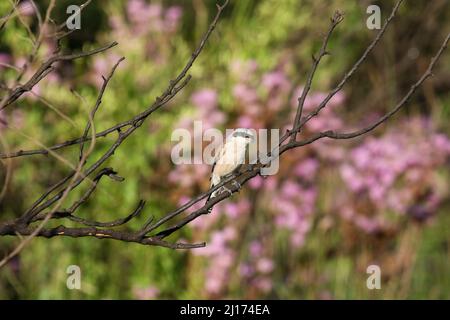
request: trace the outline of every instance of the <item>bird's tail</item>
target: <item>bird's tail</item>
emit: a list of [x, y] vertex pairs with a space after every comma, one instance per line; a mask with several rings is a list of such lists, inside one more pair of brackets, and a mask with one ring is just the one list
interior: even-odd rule
[[[214, 171], [210, 179], [211, 183], [210, 184], [210, 189], [214, 187], [215, 186], [220, 183], [221, 179], [220, 177], [214, 174]], [[215, 197], [219, 190], [216, 190], [210, 194], [207, 199], [205, 204], [209, 202], [210, 200], [211, 199]], [[208, 214], [212, 211], [212, 207], [208, 209]]]
[[[217, 192], [217, 190], [215, 191], [210, 194], [209, 195], [207, 199], [206, 198], [205, 206], [210, 200], [210, 199], [215, 197]], [[212, 207], [208, 209], [208, 213], [212, 213], [211, 212], [213, 208], [214, 207]], [[215, 186], [213, 185], [212, 185], [211, 188]]]

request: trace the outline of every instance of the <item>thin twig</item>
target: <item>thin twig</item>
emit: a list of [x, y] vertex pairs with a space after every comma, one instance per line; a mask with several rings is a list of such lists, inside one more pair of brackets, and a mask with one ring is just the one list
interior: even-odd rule
[[50, 73], [54, 70], [53, 64], [59, 61], [64, 61], [75, 60], [81, 58], [90, 56], [107, 50], [119, 44], [115, 41], [105, 46], [88, 51], [75, 54], [66, 54], [68, 55], [59, 54], [51, 56], [48, 60], [43, 63], [29, 80], [25, 84], [17, 86], [10, 94], [4, 97], [0, 103], [0, 111], [4, 109], [11, 104], [17, 100], [20, 96], [26, 92], [30, 91], [33, 87]]
[[[311, 87], [312, 81], [318, 66], [321, 60], [325, 55], [329, 54], [327, 50], [327, 46], [332, 33], [338, 24], [343, 21], [343, 14], [338, 11], [336, 11], [333, 17], [330, 19], [331, 21], [330, 27], [323, 41], [321, 48], [317, 57], [313, 57], [313, 63], [307, 79], [305, 87], [303, 88], [301, 96], [298, 99], [298, 104], [292, 130], [294, 130], [299, 124], [302, 114], [305, 101]], [[296, 133], [291, 136], [291, 141], [296, 139], [297, 134]]]

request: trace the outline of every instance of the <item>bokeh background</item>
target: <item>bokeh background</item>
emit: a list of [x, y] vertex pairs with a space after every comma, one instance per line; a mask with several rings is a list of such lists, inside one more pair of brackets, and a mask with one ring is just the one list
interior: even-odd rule
[[[372, 133], [350, 141], [321, 141], [283, 155], [279, 175], [251, 180], [239, 194], [215, 207], [212, 214], [201, 217], [168, 240], [207, 241], [207, 247], [187, 252], [91, 238], [70, 238], [36, 239], [0, 271], [0, 299], [104, 299], [233, 298], [314, 299], [401, 299], [450, 298], [450, 231], [449, 170], [450, 148], [450, 52], [445, 53], [435, 72], [401, 112]], [[170, 160], [172, 130], [179, 128], [193, 129], [193, 121], [202, 119], [204, 128], [286, 128], [310, 66], [312, 54], [317, 52], [334, 10], [344, 11], [345, 17], [329, 43], [330, 56], [323, 58], [304, 110], [311, 111], [357, 59], [377, 32], [366, 28], [367, 5], [379, 4], [384, 22], [391, 10], [394, 1], [319, 1], [293, 0], [231, 1], [218, 26], [192, 70], [193, 80], [171, 103], [151, 116], [107, 163], [127, 179], [121, 183], [103, 180], [94, 197], [77, 212], [82, 217], [108, 221], [124, 216], [133, 210], [140, 198], [148, 201], [143, 216], [129, 223], [131, 228], [138, 228], [150, 214], [159, 217], [207, 189], [210, 168], [206, 165], [174, 166]], [[63, 64], [0, 116], [8, 126], [0, 125], [0, 134], [10, 150], [38, 148], [38, 142], [48, 146], [81, 135], [102, 79], [119, 57], [126, 56], [111, 82], [96, 117], [96, 130], [102, 130], [143, 110], [158, 96], [187, 60], [216, 12], [214, 0], [93, 1], [82, 13], [82, 29], [70, 35], [62, 44], [67, 51], [87, 49], [115, 40], [120, 46], [90, 58]], [[308, 123], [303, 135], [326, 129], [350, 130], [363, 126], [392, 108], [425, 70], [430, 59], [450, 29], [450, 0], [428, 1], [405, 2], [385, 36], [354, 77], [315, 120]], [[1, 221], [19, 216], [47, 187], [71, 170], [52, 156], [32, 156], [12, 160], [12, 178], [0, 203]], [[24, 0], [20, 7], [22, 19], [14, 18], [0, 34], [0, 62], [20, 67], [32, 48], [25, 24], [35, 31], [37, 22], [32, 7]], [[66, 267], [78, 264], [82, 273], [82, 290], [66, 289]], [[367, 290], [367, 266], [379, 265], [382, 273], [382, 290]], [[52, 18], [62, 23], [67, 5], [84, 1], [58, 1]], [[0, 238], [0, 255], [8, 253], [19, 241], [15, 237]], [[11, 82], [17, 70], [0, 65], [0, 81]], [[39, 62], [53, 51], [55, 43], [48, 38], [39, 52]], [[71, 147], [57, 152], [75, 164], [79, 148]], [[100, 156], [113, 139], [98, 140], [92, 159]], [[9, 11], [10, 2], [0, 1], [1, 17]], [[4, 181], [6, 163], [1, 163], [0, 176]], [[36, 1], [43, 13], [48, 1]], [[79, 93], [86, 102], [82, 102], [72, 91]]]

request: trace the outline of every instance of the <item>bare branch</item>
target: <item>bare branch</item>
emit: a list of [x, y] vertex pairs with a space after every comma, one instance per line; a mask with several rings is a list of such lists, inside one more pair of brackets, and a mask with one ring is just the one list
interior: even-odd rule
[[302, 141], [288, 143], [283, 151], [283, 152], [289, 149], [306, 145], [325, 137], [332, 139], [349, 139], [358, 137], [372, 131], [380, 125], [385, 122], [399, 111], [403, 107], [404, 107], [411, 97], [422, 84], [427, 79], [432, 76], [432, 71], [439, 60], [444, 51], [447, 47], [450, 39], [450, 33], [449, 33], [436, 54], [432, 59], [428, 67], [421, 77], [414, 83], [406, 94], [391, 111], [387, 113], [372, 124], [361, 129], [347, 133], [340, 133], [332, 131], [327, 131], [318, 133], [309, 138]]
[[[148, 245], [160, 246], [175, 249], [188, 249], [202, 247], [206, 244], [167, 243], [164, 239], [202, 215], [206, 214], [217, 204], [239, 191], [241, 185], [260, 174], [263, 167], [269, 165], [260, 162], [248, 166], [237, 175], [229, 177], [206, 192], [199, 195], [177, 209], [164, 215], [155, 222], [153, 217], [148, 218], [144, 225], [137, 231], [119, 231], [113, 228], [124, 225], [143, 211], [145, 201], [140, 201], [136, 209], [124, 218], [108, 222], [100, 222], [86, 219], [73, 215], [79, 208], [90, 199], [102, 177], [106, 175], [111, 178], [121, 180], [113, 169], [107, 168], [97, 171], [117, 150], [124, 141], [138, 129], [151, 114], [168, 103], [181, 90], [186, 86], [190, 79], [188, 73], [215, 27], [222, 11], [229, 1], [226, 1], [222, 6], [218, 5], [218, 12], [196, 49], [180, 73], [170, 82], [162, 95], [156, 98], [155, 102], [139, 114], [104, 131], [95, 134], [93, 119], [100, 105], [105, 89], [115, 70], [122, 59], [115, 64], [109, 76], [105, 78], [82, 137], [53, 146], [50, 150], [56, 150], [72, 145], [80, 144], [80, 161], [76, 169], [48, 190], [17, 220], [0, 224], [0, 235], [23, 235], [31, 237], [36, 236], [49, 238], [57, 236], [76, 237], [93, 237], [101, 239], [111, 239]], [[335, 13], [318, 55], [314, 59], [303, 91], [298, 100], [296, 115], [291, 131], [284, 134], [276, 148], [266, 156], [274, 158], [289, 150], [310, 144], [322, 138], [339, 139], [351, 139], [372, 131], [390, 118], [406, 105], [410, 98], [429, 77], [448, 45], [450, 33], [445, 39], [423, 74], [391, 111], [370, 125], [356, 131], [345, 133], [330, 131], [320, 132], [297, 142], [297, 135], [305, 124], [322, 110], [336, 93], [342, 89], [345, 84], [359, 68], [382, 37], [387, 27], [395, 16], [403, 0], [398, 0], [383, 27], [361, 56], [338, 84], [326, 97], [312, 113], [302, 118], [303, 105], [307, 96], [320, 61], [327, 53], [326, 49], [330, 37], [334, 29], [342, 20], [342, 16], [339, 12]], [[106, 136], [117, 132], [117, 138], [107, 151], [85, 170], [82, 168], [96, 138]], [[87, 191], [67, 209], [60, 209], [63, 200], [68, 194], [95, 172], [97, 172], [92, 185], [88, 187]], [[186, 215], [171, 225], [164, 227], [213, 192], [226, 185], [231, 192], [221, 192], [200, 208]], [[44, 223], [52, 219], [67, 219], [85, 225], [79, 228], [69, 228], [62, 225], [55, 228], [46, 228]], [[17, 156], [48, 153], [49, 150], [31, 150], [0, 155], [3, 159]], [[84, 154], [83, 143], [91, 140], [91, 148]], [[38, 221], [43, 222], [35, 229], [31, 224]], [[87, 135], [90, 128], [93, 135]], [[230, 183], [235, 179], [239, 184]], [[18, 254], [16, 249], [12, 254]], [[291, 140], [284, 144], [287, 139]]]
[[[141, 113], [128, 120], [115, 125], [96, 134], [95, 137], [98, 138], [104, 137], [123, 128], [134, 124], [143, 120], [166, 103], [165, 99], [167, 99], [172, 91], [179, 91], [186, 85], [190, 78], [187, 73], [203, 49], [210, 35], [215, 28], [221, 15], [229, 0], [226, 0], [222, 6], [218, 5], [218, 10], [215, 17], [211, 23], [207, 31], [203, 36], [198, 46], [191, 56], [189, 60], [179, 74], [172, 80], [170, 80], [169, 85], [163, 94], [157, 98], [154, 104]], [[70, 140], [57, 144], [46, 149], [28, 150], [27, 151], [21, 150], [11, 153], [0, 153], [0, 159], [11, 158], [25, 156], [35, 155], [39, 154], [44, 155], [48, 154], [48, 150], [52, 150], [52, 151], [79, 144], [90, 140], [90, 137], [81, 136], [83, 137]]]
[[16, 0], [15, 1], [12, 6], [12, 7], [8, 13], [5, 16], [0, 18], [0, 31], [4, 28], [6, 24], [11, 18], [13, 16], [17, 6], [19, 2], [20, 1]]
[[[91, 112], [90, 116], [93, 120], [99, 107], [102, 102], [102, 98], [104, 94], [105, 90], [115, 71], [118, 66], [125, 58], [123, 57], [116, 62], [111, 71], [107, 77], [102, 76], [103, 82], [102, 86], [99, 92], [96, 102], [92, 111]], [[82, 139], [86, 139], [88, 135], [90, 127], [90, 121], [88, 121], [85, 128], [82, 138]], [[84, 143], [80, 143], [80, 154], [79, 158], [81, 159], [83, 155], [83, 151]]]
[[[228, 2], [227, 0], [223, 5], [219, 6], [217, 13], [199, 44], [185, 66], [177, 76], [169, 82], [168, 86], [161, 96], [157, 97], [154, 103], [140, 114], [125, 122], [117, 125], [110, 129], [107, 134], [117, 131], [117, 137], [115, 141], [105, 153], [87, 169], [83, 171], [82, 168], [89, 154], [92, 150], [92, 144], [97, 136], [93, 127], [93, 118], [100, 105], [105, 89], [117, 66], [123, 59], [119, 60], [112, 70], [108, 78], [104, 78], [104, 82], [93, 109], [90, 114], [90, 124], [86, 125], [87, 130], [92, 129], [93, 135], [89, 138], [85, 131], [80, 142], [91, 141], [91, 147], [87, 153], [83, 153], [80, 147], [80, 159], [78, 167], [72, 172], [45, 192], [20, 218], [12, 222], [0, 224], [0, 235], [29, 235], [26, 239], [10, 254], [0, 263], [0, 267], [9, 259], [20, 251], [29, 241], [34, 236], [48, 237], [59, 236], [67, 236], [72, 237], [89, 236], [141, 243], [145, 245], [155, 245], [178, 249], [194, 248], [204, 246], [204, 243], [194, 244], [177, 243], [173, 244], [163, 241], [157, 237], [147, 237], [146, 233], [152, 222], [152, 218], [139, 230], [135, 232], [116, 231], [108, 229], [102, 230], [97, 228], [111, 228], [125, 224], [140, 213], [145, 205], [142, 200], [134, 212], [126, 217], [110, 222], [97, 222], [74, 216], [72, 213], [88, 200], [96, 188], [99, 181], [104, 174], [120, 180], [111, 169], [105, 168], [97, 174], [96, 179], [80, 199], [76, 201], [69, 209], [59, 210], [63, 201], [69, 193], [82, 183], [85, 179], [96, 171], [106, 160], [110, 158], [124, 141], [143, 124], [146, 118], [155, 111], [169, 102], [180, 91], [187, 85], [191, 77], [188, 73], [196, 59], [203, 49], [210, 35], [215, 28], [221, 14]], [[116, 44], [115, 41], [112, 45], [86, 53], [75, 55], [56, 55], [47, 60], [36, 73], [19, 91], [27, 90], [37, 83], [36, 79], [43, 78], [43, 73], [51, 67], [52, 63], [63, 60], [70, 60], [105, 50]], [[69, 228], [62, 226], [51, 229], [45, 228], [45, 223], [51, 219], [61, 219], [66, 218], [90, 227], [84, 228]], [[16, 93], [11, 95], [3, 106], [7, 106], [21, 94]], [[31, 228], [30, 224], [37, 221], [42, 221], [38, 228]], [[41, 213], [46, 209], [50, 207], [56, 204], [48, 213]], [[45, 152], [52, 152], [48, 148]], [[55, 191], [56, 195], [51, 196]]]
[[281, 138], [281, 142], [284, 142], [287, 138], [293, 134], [297, 134], [300, 129], [309, 121], [314, 117], [318, 115], [320, 112], [334, 96], [338, 92], [340, 91], [347, 82], [359, 68], [365, 60], [369, 54], [378, 43], [384, 34], [387, 28], [396, 15], [401, 4], [404, 0], [398, 0], [392, 10], [390, 15], [374, 39], [366, 49], [362, 55], [352, 67], [344, 76], [337, 86], [331, 91], [319, 105], [317, 108], [310, 113], [304, 118], [289, 132]]
[[[348, 133], [337, 133], [333, 131], [320, 132], [307, 139], [300, 141], [292, 141], [282, 146], [283, 141], [281, 141], [278, 147], [279, 151], [278, 156], [291, 149], [304, 146], [312, 143], [322, 138], [327, 137], [333, 139], [350, 139], [360, 136], [373, 130], [381, 124], [388, 120], [404, 106], [415, 92], [422, 84], [427, 79], [432, 75], [432, 71], [447, 47], [450, 39], [450, 32], [443, 42], [436, 54], [431, 60], [427, 69], [417, 82], [413, 84], [411, 88], [393, 109], [378, 120], [372, 124], [362, 129]], [[212, 208], [216, 204], [226, 199], [239, 190], [238, 186], [231, 185], [228, 189], [231, 191], [231, 194], [225, 192], [220, 194], [202, 207], [190, 214], [173, 226], [158, 232], [155, 236], [162, 239], [172, 234], [200, 216], [208, 213], [208, 209]], [[230, 182], [233, 179], [229, 179], [192, 200], [178, 210], [168, 214], [155, 223], [154, 227], [149, 229], [151, 231], [172, 219], [188, 209], [202, 199], [207, 197], [211, 193], [218, 189], [223, 185]], [[250, 179], [260, 174], [261, 164], [257, 164], [244, 171], [238, 177], [240, 186]], [[286, 134], [287, 138], [292, 132]], [[274, 151], [270, 152], [276, 157]]]
[[17, 100], [20, 96], [26, 92], [30, 91], [33, 87], [50, 73], [54, 70], [53, 64], [59, 61], [64, 61], [73, 60], [81, 58], [90, 56], [107, 50], [119, 44], [115, 41], [105, 46], [88, 51], [75, 54], [70, 54], [64, 55], [60, 54], [54, 55], [42, 64], [30, 79], [24, 84], [17, 87], [8, 95], [4, 97], [0, 103], [0, 111], [4, 109], [11, 104]]
[[[318, 66], [321, 60], [325, 55], [329, 54], [327, 51], [327, 46], [332, 33], [338, 24], [343, 21], [344, 15], [338, 11], [336, 11], [333, 17], [330, 19], [331, 21], [330, 27], [323, 41], [321, 48], [317, 57], [313, 57], [313, 63], [304, 88], [303, 88], [301, 96], [298, 99], [298, 104], [294, 122], [292, 130], [294, 130], [299, 124], [302, 114], [305, 101], [311, 87], [312, 81]], [[296, 139], [297, 132], [291, 136], [291, 141]]]

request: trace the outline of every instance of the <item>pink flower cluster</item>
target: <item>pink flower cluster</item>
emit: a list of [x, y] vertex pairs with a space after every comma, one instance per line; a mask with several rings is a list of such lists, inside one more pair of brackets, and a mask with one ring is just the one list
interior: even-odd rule
[[231, 226], [227, 226], [222, 230], [211, 232], [211, 239], [207, 247], [192, 251], [194, 254], [207, 257], [209, 262], [210, 262], [205, 274], [205, 289], [208, 294], [213, 295], [219, 294], [225, 287], [229, 279], [229, 271], [235, 260], [236, 252], [228, 246], [232, 241], [236, 239], [237, 234], [235, 229]]
[[[388, 212], [394, 212], [401, 215], [409, 214], [413, 215], [421, 215], [421, 220], [432, 215], [446, 194], [448, 186], [436, 173], [438, 168], [443, 168], [448, 162], [450, 155], [450, 140], [447, 136], [437, 133], [433, 129], [429, 120], [417, 117], [409, 119], [396, 128], [391, 129], [379, 138], [367, 137], [363, 143], [352, 150], [340, 167], [341, 176], [349, 191], [345, 196], [340, 213], [345, 219], [349, 220], [366, 232], [371, 233], [389, 225]], [[367, 212], [361, 212], [361, 207], [366, 208]]]
[[234, 108], [239, 111], [235, 126], [257, 129], [267, 127], [267, 120], [276, 118], [285, 105], [286, 100], [292, 87], [287, 75], [281, 70], [274, 70], [261, 75], [258, 73], [259, 69], [257, 63], [253, 61], [244, 62], [240, 61], [234, 61], [231, 66], [231, 70], [238, 82], [233, 86], [232, 93], [235, 100], [234, 104]]
[[267, 253], [261, 241], [255, 240], [249, 244], [249, 254], [246, 261], [241, 263], [239, 266], [239, 273], [240, 275], [246, 283], [246, 285], [263, 294], [266, 294], [270, 292], [272, 288], [272, 284], [271, 275], [275, 267], [272, 259], [268, 257]]
[[14, 109], [8, 114], [3, 110], [0, 111], [0, 131], [10, 126], [14, 128], [14, 130], [20, 129], [24, 127], [25, 123], [26, 116], [24, 111], [20, 109]]
[[137, 34], [144, 34], [150, 32], [171, 33], [175, 32], [178, 28], [179, 23], [182, 16], [182, 9], [178, 6], [172, 6], [165, 9], [159, 4], [148, 3], [143, 0], [129, 0], [126, 7], [128, 19], [131, 23], [133, 31]]
[[[135, 58], [134, 60], [128, 59], [123, 62], [121, 66], [128, 65], [128, 71], [136, 71], [131, 69], [134, 61], [145, 61], [150, 60], [157, 63], [158, 66], [164, 66], [164, 64], [169, 57], [170, 42], [176, 35], [180, 25], [183, 12], [181, 6], [171, 6], [165, 7], [158, 3], [149, 3], [144, 0], [129, 0], [126, 5], [126, 15], [112, 15], [109, 19], [112, 34], [110, 37], [114, 39], [122, 45], [114, 51], [108, 51], [103, 55], [98, 55], [93, 58], [93, 64], [89, 77], [90, 82], [99, 87], [102, 83], [101, 75], [107, 75], [110, 71], [112, 67], [122, 55]], [[149, 81], [148, 72], [142, 75], [138, 72], [134, 72], [133, 76], [138, 85], [146, 84]], [[150, 68], [150, 65], [139, 65], [139, 71], [144, 68]], [[120, 54], [116, 52], [121, 49], [127, 51]]]
[[35, 12], [35, 10], [33, 4], [28, 0], [24, 0], [26, 1], [21, 1], [19, 5], [18, 6], [18, 10], [22, 16], [32, 16]]
[[[203, 135], [204, 131], [210, 128], [217, 128], [222, 127], [225, 122], [225, 114], [218, 109], [218, 96], [216, 91], [211, 89], [206, 88], [193, 93], [191, 97], [191, 102], [194, 107], [193, 112], [188, 114], [181, 118], [174, 128], [181, 128], [189, 130], [193, 132], [193, 122], [196, 120], [202, 120], [202, 126], [203, 132], [198, 133]], [[186, 188], [190, 188], [196, 185], [200, 185], [209, 175], [211, 168], [207, 165], [202, 163], [202, 159], [198, 159], [198, 165], [187, 164], [177, 165], [169, 174], [169, 181], [175, 184]], [[200, 139], [203, 137], [196, 137], [192, 135], [193, 140], [197, 138]], [[195, 157], [193, 150], [192, 149], [191, 155]]]
[[[340, 130], [343, 126], [343, 122], [335, 110], [345, 102], [345, 96], [341, 90], [335, 94], [317, 116], [312, 118], [305, 126], [305, 129], [310, 132], [317, 132], [329, 130]], [[303, 111], [303, 116], [305, 116], [316, 109], [327, 96], [326, 93], [310, 91], [304, 102]], [[291, 114], [291, 122], [294, 118], [298, 103], [298, 99], [301, 95], [305, 87], [301, 86], [296, 88], [292, 97], [291, 106], [292, 113]]]
[[10, 64], [11, 62], [11, 57], [10, 55], [6, 53], [0, 52], [0, 70], [4, 68], [6, 68], [5, 64]]
[[315, 188], [311, 186], [303, 186], [294, 179], [290, 179], [283, 182], [279, 187], [278, 191], [272, 204], [272, 209], [275, 213], [275, 222], [277, 226], [289, 230], [291, 233], [291, 243], [294, 248], [298, 248], [304, 244], [306, 234], [310, 229], [310, 219], [314, 212], [317, 194]]
[[[35, 73], [40, 65], [37, 60], [31, 64], [27, 64], [27, 58], [24, 56], [18, 55], [11, 53], [0, 52], [0, 70], [14, 70], [16, 73], [27, 67], [22, 79], [30, 79]], [[35, 95], [36, 94], [40, 95], [43, 90], [49, 83], [54, 84], [61, 81], [61, 76], [55, 71], [50, 73], [42, 80], [33, 86], [32, 90], [24, 94], [24, 98], [34, 101], [37, 99]], [[56, 48], [56, 41], [50, 37], [44, 37], [44, 38], [40, 47], [40, 51], [46, 56], [52, 55]], [[34, 10], [30, 2], [27, 1], [20, 4], [21, 10], [29, 9]], [[2, 79], [10, 88], [14, 83], [13, 78]], [[58, 66], [59, 62], [54, 64]]]
[[[197, 232], [209, 231], [215, 229], [210, 234], [210, 239], [206, 247], [192, 251], [194, 255], [208, 257], [208, 265], [205, 274], [205, 290], [208, 295], [217, 295], [226, 289], [232, 270], [236, 263], [237, 254], [233, 246], [238, 234], [238, 224], [233, 222], [249, 213], [250, 205], [249, 201], [245, 198], [240, 198], [235, 202], [231, 202], [221, 203], [215, 206], [213, 212], [205, 216], [200, 219], [194, 220], [191, 226]], [[193, 211], [201, 207], [205, 203], [199, 202], [188, 211]], [[219, 229], [217, 226], [219, 221], [224, 221], [225, 228]], [[185, 197], [181, 202], [185, 203], [189, 200]]]
[[[212, 297], [225, 294], [234, 271], [238, 270], [239, 277], [256, 296], [266, 296], [272, 289], [272, 275], [275, 265], [269, 243], [273, 240], [273, 234], [263, 239], [253, 232], [249, 243], [241, 243], [240, 231], [253, 223], [250, 213], [264, 216], [264, 225], [257, 228], [274, 228], [288, 234], [290, 249], [295, 250], [304, 246], [317, 207], [320, 167], [324, 163], [333, 163], [340, 173], [346, 187], [336, 191], [332, 202], [339, 207], [339, 216], [368, 233], [374, 233], [387, 226], [391, 212], [422, 219], [431, 215], [448, 192], [448, 187], [436, 173], [436, 169], [445, 166], [450, 154], [450, 141], [447, 136], [436, 133], [428, 121], [421, 118], [412, 118], [377, 138], [369, 137], [355, 147], [340, 144], [330, 140], [323, 140], [285, 155], [279, 174], [265, 178], [259, 176], [251, 179], [241, 193], [246, 193], [245, 197], [236, 196], [216, 205], [212, 213], [195, 220], [190, 226], [203, 238], [210, 236], [207, 247], [192, 252], [197, 255], [207, 257], [207, 267], [205, 273], [205, 292]], [[236, 82], [232, 86], [232, 108], [228, 118], [219, 108], [217, 91], [206, 88], [192, 93], [191, 102], [195, 110], [184, 116], [176, 126], [191, 129], [193, 120], [203, 120], [204, 128], [223, 127], [272, 128], [276, 126], [287, 129], [286, 123], [291, 124], [295, 114], [295, 106], [303, 88], [295, 88], [281, 67], [263, 74], [255, 61], [242, 62], [231, 63], [231, 72]], [[303, 137], [319, 131], [348, 129], [336, 111], [345, 102], [345, 96], [341, 91], [332, 98], [324, 109], [305, 126], [302, 132]], [[207, 190], [208, 165], [187, 165], [174, 167], [169, 179], [175, 185], [192, 190]], [[311, 91], [304, 104], [304, 116], [316, 109], [326, 96], [324, 93]], [[202, 201], [189, 210], [192, 211], [202, 206]], [[180, 204], [186, 203], [190, 198], [180, 199]], [[252, 195], [258, 197], [256, 202], [251, 201]], [[292, 91], [295, 98], [289, 101]]]
[[[290, 242], [293, 248], [299, 248], [304, 244], [305, 238], [310, 228], [312, 215], [314, 214], [317, 196], [317, 192], [313, 182], [316, 181], [319, 163], [317, 159], [311, 157], [307, 158], [299, 159], [299, 163], [292, 168], [292, 174], [287, 178], [281, 179], [275, 176], [271, 176], [265, 179], [257, 177], [250, 181], [249, 187], [253, 189], [257, 189], [263, 194], [261, 202], [265, 204], [261, 205], [260, 210], [268, 209], [271, 213], [273, 217], [273, 222], [279, 229], [289, 231], [290, 237]], [[268, 199], [267, 204], [264, 199]]]
[[[233, 269], [237, 267], [241, 275], [256, 292], [267, 294], [272, 286], [271, 275], [274, 265], [270, 254], [257, 248], [262, 246], [260, 241], [255, 240], [248, 246], [238, 249], [248, 251], [243, 260], [237, 255], [235, 245], [237, 235], [249, 213], [254, 210], [259, 214], [264, 213], [268, 218], [267, 223], [275, 226], [284, 232], [289, 231], [290, 244], [294, 249], [302, 246], [309, 231], [317, 197], [316, 182], [319, 165], [319, 161], [310, 151], [294, 155], [291, 160], [290, 174], [265, 178], [257, 177], [249, 181], [248, 185], [251, 192], [260, 194], [260, 201], [255, 204], [250, 202], [247, 197], [237, 197], [234, 201], [230, 199], [215, 206], [213, 212], [194, 221], [190, 226], [202, 234], [209, 231], [211, 239], [206, 248], [193, 251], [194, 254], [208, 257], [208, 265], [205, 276], [205, 291], [210, 295], [217, 295], [225, 291]], [[287, 119], [277, 116], [284, 110], [291, 110], [289, 97], [294, 88], [287, 75], [280, 68], [261, 74], [258, 66], [254, 61], [244, 62], [239, 61], [231, 64], [231, 71], [237, 82], [232, 87], [234, 109], [228, 120], [219, 108], [217, 91], [207, 88], [196, 91], [190, 96], [194, 111], [184, 115], [175, 127], [193, 130], [193, 120], [202, 120], [203, 129], [226, 127], [269, 128], [277, 124], [273, 119], [278, 119], [278, 125], [282, 126]], [[178, 165], [171, 172], [168, 179], [175, 185], [191, 189], [206, 189], [205, 181], [209, 175], [207, 165]], [[306, 101], [305, 110], [310, 112], [324, 95], [312, 92], [311, 98]], [[342, 95], [330, 101], [331, 109], [339, 105], [343, 99]], [[333, 117], [334, 113], [326, 111], [317, 118], [323, 117], [325, 122]], [[201, 202], [188, 210], [191, 212], [205, 204]], [[178, 204], [185, 204], [190, 199], [182, 197]], [[227, 226], [221, 230], [219, 225]]]
[[215, 90], [206, 88], [207, 89], [202, 89], [194, 93], [191, 97], [191, 102], [195, 108], [194, 114], [189, 118], [184, 118], [191, 120], [192, 125], [192, 120], [201, 119], [202, 121], [203, 130], [206, 130], [210, 128], [217, 128], [222, 127], [226, 120], [226, 117], [224, 113], [218, 110], [218, 95]]
[[[339, 130], [344, 128], [344, 124], [336, 109], [338, 109], [345, 101], [345, 96], [343, 92], [339, 90], [330, 100], [323, 109], [320, 110], [319, 114], [308, 121], [303, 128], [303, 136], [323, 131], [332, 130]], [[340, 145], [330, 140], [323, 139], [316, 142], [309, 147], [317, 153], [317, 157], [327, 161], [332, 161], [337, 162], [343, 159], [345, 151]], [[309, 91], [304, 103], [302, 117], [307, 116], [318, 108], [321, 102], [326, 98], [327, 94], [320, 92]], [[291, 102], [291, 112], [289, 125], [284, 129], [291, 129], [291, 124], [295, 117], [296, 110], [298, 103], [298, 99], [301, 95], [304, 89], [305, 88], [301, 86], [295, 89]]]

